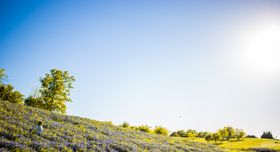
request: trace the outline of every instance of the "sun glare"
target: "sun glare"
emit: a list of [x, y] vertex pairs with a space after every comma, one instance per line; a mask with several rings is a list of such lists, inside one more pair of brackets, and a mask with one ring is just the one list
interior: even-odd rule
[[273, 76], [280, 72], [280, 26], [278, 25], [271, 25], [264, 28], [261, 30], [257, 30], [253, 32], [255, 34], [249, 34], [251, 35], [247, 37], [245, 41], [246, 41], [241, 53], [242, 66], [255, 74], [262, 75]]

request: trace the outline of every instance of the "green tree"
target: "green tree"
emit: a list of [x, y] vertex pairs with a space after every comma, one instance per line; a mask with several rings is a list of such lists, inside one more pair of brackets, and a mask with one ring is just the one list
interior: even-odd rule
[[196, 137], [197, 135], [197, 131], [192, 129], [190, 129], [186, 131], [186, 136], [189, 137]]
[[156, 126], [154, 130], [155, 133], [161, 135], [168, 135], [168, 131], [169, 133], [168, 129], [165, 128], [160, 126]]
[[230, 140], [228, 139], [233, 138], [234, 134], [235, 131], [233, 127], [228, 126], [226, 127], [225, 127], [221, 129], [218, 130], [218, 132], [221, 136], [223, 140]]
[[187, 135], [185, 131], [183, 130], [178, 130], [177, 133], [180, 137], [187, 137]]
[[75, 80], [75, 78], [74, 77], [70, 75], [68, 71], [63, 71], [56, 69], [52, 69], [50, 72], [45, 75], [45, 77], [40, 79], [41, 83], [40, 94], [41, 94], [41, 98], [44, 102], [43, 108], [52, 111], [55, 111], [61, 113], [66, 113], [66, 103], [64, 102], [70, 102], [72, 101], [70, 97], [70, 89], [74, 88], [73, 87], [72, 84]]
[[0, 100], [6, 101], [14, 103], [18, 103], [22, 104], [23, 102], [24, 97], [19, 91], [15, 91], [13, 86], [11, 84], [7, 84], [7, 85], [3, 83], [7, 77], [5, 73], [5, 70], [4, 69], [0, 69]]
[[198, 138], [204, 138], [205, 136], [206, 135], [210, 133], [206, 132], [199, 132], [197, 135]]
[[209, 134], [205, 135], [204, 139], [208, 142], [210, 142], [212, 140], [212, 136], [210, 132]]
[[235, 136], [239, 142], [240, 138], [242, 138], [244, 135], [245, 137], [245, 132], [241, 129], [235, 129]]
[[221, 139], [221, 135], [218, 133], [213, 133], [211, 136], [211, 138], [214, 142], [215, 141], [216, 144], [218, 140], [219, 142]]

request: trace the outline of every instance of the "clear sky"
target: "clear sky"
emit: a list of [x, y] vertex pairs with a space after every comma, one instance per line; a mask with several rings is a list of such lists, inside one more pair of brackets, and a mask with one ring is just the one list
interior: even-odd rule
[[153, 0], [129, 1], [92, 1], [88, 0], [80, 1], [76, 0], [42, 1], [20, 1], [0, 0], [0, 67], [5, 68], [9, 78], [9, 82], [18, 90], [27, 96], [36, 88], [40, 86], [39, 79], [52, 68], [56, 68], [69, 71], [76, 79], [72, 93], [73, 103], [68, 104], [68, 114], [81, 116], [103, 121], [113, 121], [116, 125], [126, 121], [133, 125], [147, 124], [151, 126], [162, 125], [172, 130], [183, 129], [195, 129], [199, 131], [214, 131], [226, 125], [244, 129], [248, 133], [260, 136], [263, 131], [271, 130], [274, 135], [280, 137], [280, 92], [280, 1], [265, 0], [243, 0], [225, 1], [221, 0], [205, 1], [170, 0], [166, 1]]

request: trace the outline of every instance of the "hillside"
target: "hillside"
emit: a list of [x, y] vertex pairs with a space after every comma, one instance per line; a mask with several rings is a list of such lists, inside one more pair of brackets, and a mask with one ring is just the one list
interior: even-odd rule
[[[103, 122], [72, 116], [63, 115], [43, 110], [12, 103], [0, 101], [0, 151], [72, 151], [76, 149], [78, 151], [152, 151], [223, 151], [219, 148], [211, 144], [189, 141], [176, 140], [174, 138], [151, 134], [115, 126], [108, 122]], [[33, 134], [32, 129], [38, 120], [43, 122], [44, 132], [42, 135]]]

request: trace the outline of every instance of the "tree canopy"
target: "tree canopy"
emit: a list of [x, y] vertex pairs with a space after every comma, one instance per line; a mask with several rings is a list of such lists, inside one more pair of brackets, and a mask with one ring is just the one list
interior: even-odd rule
[[70, 97], [70, 91], [73, 87], [73, 85], [72, 85], [75, 80], [74, 76], [71, 76], [68, 71], [62, 71], [57, 69], [53, 69], [49, 72], [51, 73], [46, 73], [44, 77], [40, 78], [41, 86], [41, 87], [36, 95], [32, 95], [27, 98], [25, 102], [27, 105], [31, 106], [61, 113], [66, 113], [66, 102], [70, 102], [72, 101]]

